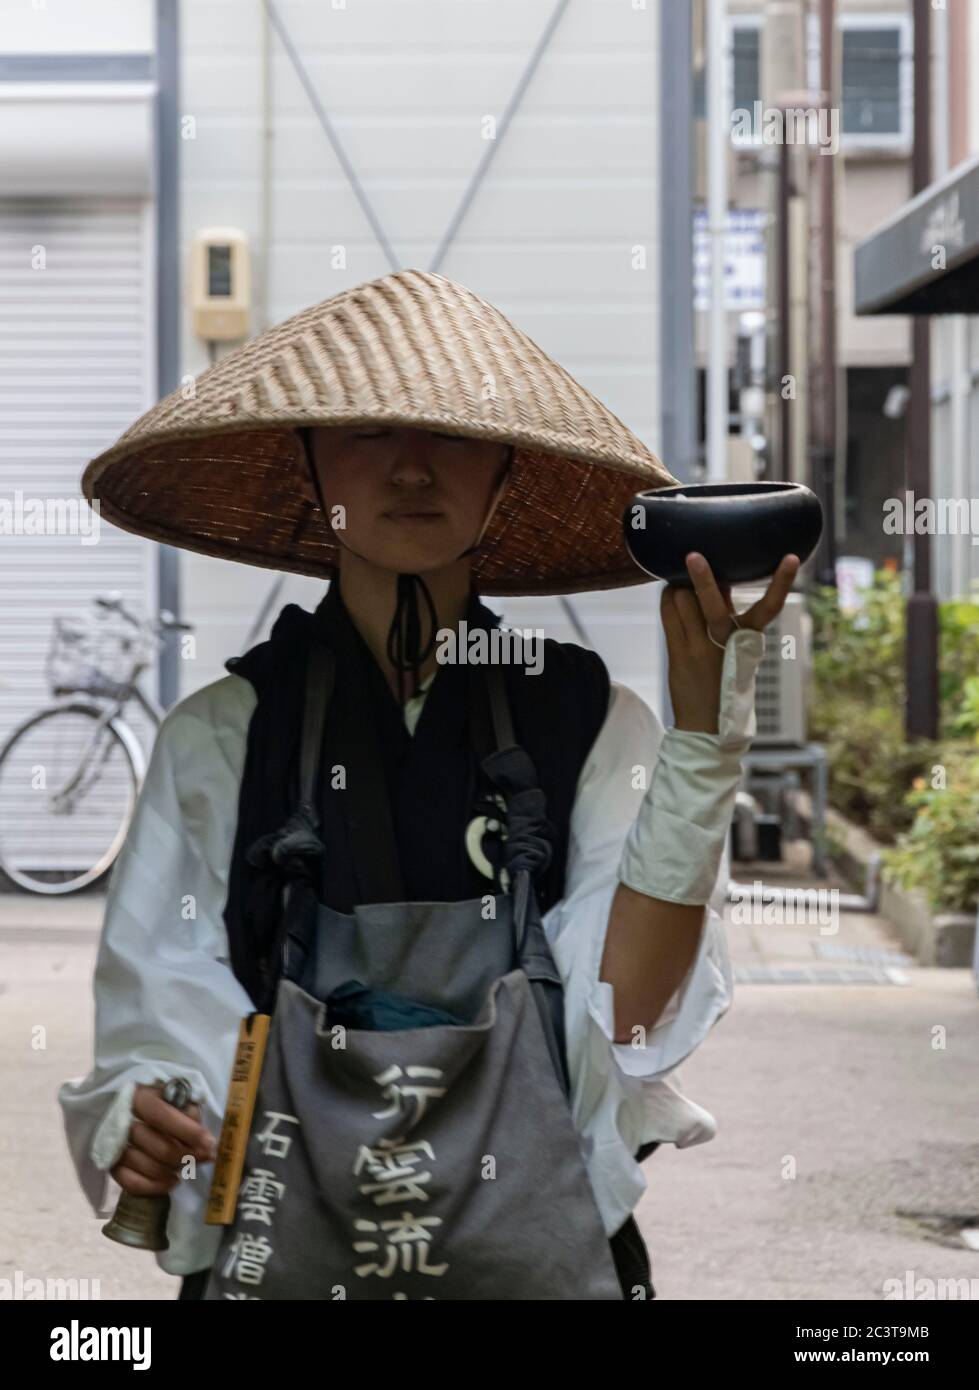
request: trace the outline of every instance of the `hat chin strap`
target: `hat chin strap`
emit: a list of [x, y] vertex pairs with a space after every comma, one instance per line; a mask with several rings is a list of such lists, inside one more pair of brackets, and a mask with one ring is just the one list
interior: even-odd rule
[[[417, 696], [420, 688], [419, 668], [434, 650], [437, 630], [437, 612], [430, 590], [420, 574], [412, 572], [398, 572], [395, 612], [387, 635], [386, 654], [397, 673], [400, 705], [405, 705], [405, 674], [412, 675], [412, 696]], [[455, 558], [461, 559], [477, 550], [508, 484], [514, 456], [514, 447], [510, 444], [507, 467], [496, 489], [476, 540]], [[308, 427], [297, 427], [323, 517], [328, 516], [318, 474], [314, 465], [306, 431]], [[418, 593], [420, 589], [428, 611], [429, 637], [422, 648]], [[359, 558], [367, 560], [341, 539], [337, 531], [332, 530], [337, 543]]]

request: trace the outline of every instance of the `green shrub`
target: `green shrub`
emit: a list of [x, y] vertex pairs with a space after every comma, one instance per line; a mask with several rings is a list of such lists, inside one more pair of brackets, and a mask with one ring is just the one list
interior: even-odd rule
[[891, 709], [898, 715], [904, 706], [904, 600], [899, 576], [883, 569], [875, 573], [874, 586], [866, 592], [863, 608], [855, 615], [840, 612], [836, 588], [819, 586], [811, 590], [809, 608], [813, 622], [814, 703], [811, 720], [817, 737], [823, 737], [830, 727], [821, 706], [835, 694], [843, 694], [872, 706]]
[[827, 748], [830, 803], [853, 821], [868, 828], [877, 839], [888, 845], [912, 824], [914, 812], [904, 801], [914, 779], [924, 774], [935, 760], [935, 745], [922, 741], [906, 744], [899, 713], [884, 705], [869, 705], [846, 694], [835, 693], [824, 700], [821, 708], [827, 727], [817, 735]]
[[[873, 705], [893, 710], [903, 724], [906, 682], [905, 663], [905, 599], [901, 577], [895, 572], [880, 570], [875, 573], [873, 587], [866, 591], [863, 608], [856, 614], [840, 613], [836, 588], [817, 586], [809, 596], [813, 625], [814, 704], [812, 714], [814, 737], [825, 738], [829, 725], [823, 708], [834, 694], [844, 693]], [[940, 739], [979, 738], [979, 602], [971, 599], [944, 601], [938, 604]]]
[[939, 760], [945, 777], [919, 777], [904, 800], [914, 817], [911, 827], [900, 837], [896, 848], [882, 852], [884, 877], [906, 889], [923, 889], [933, 910], [952, 911], [972, 911], [979, 899], [979, 753], [974, 743], [952, 745], [943, 751]]
[[829, 794], [832, 805], [888, 845], [913, 823], [913, 811], [903, 803], [913, 780], [928, 768], [932, 745], [906, 745], [903, 724], [904, 690], [904, 600], [899, 575], [880, 570], [858, 614], [847, 614], [840, 611], [836, 588], [817, 586], [809, 596], [813, 625], [813, 698], [810, 713], [810, 734], [826, 745], [829, 769]]
[[942, 736], [948, 738], [970, 737], [979, 739], [979, 626], [979, 604], [971, 599], [947, 601], [939, 604], [939, 691], [941, 714]]
[[[831, 804], [866, 828], [886, 846], [882, 867], [886, 878], [902, 887], [923, 889], [935, 910], [971, 910], [979, 897], [979, 603], [971, 598], [939, 603], [939, 741], [905, 741], [905, 599], [900, 575], [879, 570], [860, 610], [854, 614], [840, 613], [836, 589], [819, 587], [812, 592], [814, 690], [810, 721], [812, 735], [827, 745]], [[944, 781], [934, 770], [944, 768]]]

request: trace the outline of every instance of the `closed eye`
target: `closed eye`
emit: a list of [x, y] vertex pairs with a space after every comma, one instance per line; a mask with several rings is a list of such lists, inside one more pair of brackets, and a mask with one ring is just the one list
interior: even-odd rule
[[[388, 428], [371, 431], [357, 431], [352, 433], [350, 437], [354, 439], [369, 439], [385, 437], [392, 433]], [[471, 442], [469, 436], [453, 435], [435, 431], [428, 432], [435, 438], [442, 439], [452, 442]]]

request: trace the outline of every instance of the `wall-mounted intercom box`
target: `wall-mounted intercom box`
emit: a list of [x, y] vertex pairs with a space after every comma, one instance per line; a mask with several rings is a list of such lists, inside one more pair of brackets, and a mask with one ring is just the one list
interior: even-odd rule
[[214, 227], [201, 230], [195, 236], [192, 243], [190, 286], [193, 331], [198, 337], [211, 342], [242, 340], [248, 337], [251, 302], [250, 256], [247, 238], [241, 230], [227, 227]]

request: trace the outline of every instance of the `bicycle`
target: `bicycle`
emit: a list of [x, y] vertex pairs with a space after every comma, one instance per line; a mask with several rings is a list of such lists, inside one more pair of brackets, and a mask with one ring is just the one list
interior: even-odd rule
[[[107, 874], [123, 846], [148, 763], [141, 742], [122, 715], [127, 704], [134, 699], [158, 730], [165, 711], [137, 684], [140, 676], [171, 633], [194, 631], [164, 609], [155, 623], [128, 610], [118, 591], [94, 598], [99, 613], [87, 623], [55, 616], [45, 671], [55, 701], [19, 724], [0, 749], [0, 872], [13, 884], [36, 894], [54, 896], [79, 891]], [[108, 626], [114, 614], [120, 625]]]

